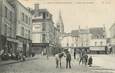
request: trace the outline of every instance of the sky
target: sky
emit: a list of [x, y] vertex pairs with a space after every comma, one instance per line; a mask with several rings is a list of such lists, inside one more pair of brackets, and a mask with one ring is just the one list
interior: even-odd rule
[[53, 19], [55, 23], [56, 23], [58, 19], [59, 11], [61, 11], [62, 19], [63, 17], [64, 28], [65, 32], [71, 32], [71, 30], [75, 30], [79, 28], [77, 27], [80, 26], [82, 28], [98, 27], [102, 27], [105, 26], [107, 30], [108, 35], [109, 33], [108, 29], [109, 30], [111, 26], [111, 25], [115, 23], [115, 0], [18, 0], [27, 7], [33, 8], [35, 3], [39, 3], [40, 5], [40, 9], [45, 8], [49, 10], [49, 12], [53, 14]]

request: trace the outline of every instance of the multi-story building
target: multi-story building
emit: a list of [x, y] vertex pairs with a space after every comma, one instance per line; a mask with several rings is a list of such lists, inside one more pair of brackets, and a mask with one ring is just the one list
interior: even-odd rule
[[73, 30], [72, 29], [71, 34], [73, 41], [73, 47], [77, 47], [78, 45], [79, 33], [79, 31], [77, 30]]
[[115, 22], [110, 28], [110, 32], [111, 38], [115, 38], [115, 32], [114, 34], [115, 28]]
[[101, 27], [99, 27], [95, 28], [97, 27], [93, 28], [85, 29], [73, 30], [71, 33], [74, 40], [74, 42], [76, 46], [76, 47], [81, 48], [79, 47], [83, 48], [87, 48], [88, 49], [89, 47], [89, 50], [94, 52], [97, 51], [95, 52], [100, 51], [98, 52], [103, 51], [104, 52], [105, 51], [105, 47], [107, 44], [106, 36], [105, 29]]
[[[35, 6], [34, 10], [32, 10], [33, 17], [32, 18], [33, 27], [32, 30], [32, 43], [33, 51], [35, 52], [39, 52], [40, 53], [45, 48], [49, 49], [50, 48], [53, 46], [54, 46], [55, 40], [54, 41], [55, 37], [55, 34], [54, 36], [55, 32], [54, 29], [55, 31], [54, 23], [52, 19], [52, 14], [50, 13], [49, 12], [47, 9], [39, 9], [39, 4], [35, 4]], [[51, 48], [50, 51], [51, 53]]]
[[18, 41], [17, 50], [19, 50], [23, 51], [23, 53], [27, 56], [28, 56], [30, 52], [31, 42], [32, 42], [31, 39], [32, 23], [32, 15], [30, 9], [27, 8], [23, 5], [17, 0], [8, 0], [11, 4], [15, 10], [15, 14], [16, 18], [15, 17], [16, 25], [16, 38]]
[[12, 5], [8, 0], [0, 0], [0, 51], [2, 49], [6, 50], [10, 52], [13, 51], [11, 52], [15, 52], [16, 44], [17, 46], [16, 33], [16, 26], [15, 17], [16, 19], [15, 14], [15, 9]]
[[106, 35], [105, 28], [101, 27], [96, 27], [98, 28], [94, 27], [96, 28], [92, 28], [88, 29], [90, 30], [91, 37], [90, 44], [90, 50], [96, 52], [94, 51], [98, 52], [96, 53], [103, 52], [105, 51], [105, 47], [107, 44]]
[[71, 33], [74, 40], [75, 46], [78, 47], [89, 47], [89, 43], [90, 37], [89, 29], [81, 29], [77, 30], [73, 30]]
[[109, 42], [113, 48], [113, 53], [115, 53], [115, 22], [110, 28], [110, 33], [111, 37], [110, 38], [110, 42]]
[[96, 28], [91, 28], [89, 29], [91, 34], [91, 38], [93, 43], [90, 43], [90, 45], [95, 46], [105, 46], [106, 44], [106, 33], [104, 28], [102, 27], [98, 28], [100, 27]]
[[78, 43], [79, 41], [78, 47], [89, 47], [89, 43], [90, 37], [89, 29], [79, 29], [79, 36]]

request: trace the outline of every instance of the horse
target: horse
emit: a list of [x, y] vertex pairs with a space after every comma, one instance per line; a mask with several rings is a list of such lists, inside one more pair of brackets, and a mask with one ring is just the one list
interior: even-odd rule
[[56, 68], [60, 67], [59, 66], [59, 64], [61, 69], [61, 60], [64, 55], [65, 57], [65, 53], [63, 52], [61, 53], [57, 53], [55, 56], [56, 64]]

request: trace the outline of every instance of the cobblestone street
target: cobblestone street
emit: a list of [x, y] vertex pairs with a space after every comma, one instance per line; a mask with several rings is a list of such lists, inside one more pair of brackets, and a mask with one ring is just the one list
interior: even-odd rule
[[93, 65], [93, 67], [89, 67], [81, 65], [79, 65], [77, 60], [72, 59], [72, 68], [70, 69], [66, 69], [65, 66], [65, 60], [63, 57], [62, 64], [62, 68], [60, 69], [61, 68], [56, 69], [55, 66], [55, 61], [54, 57], [49, 57], [48, 61], [47, 58], [44, 56], [37, 56], [37, 57], [36, 59], [28, 60], [24, 62], [15, 63], [6, 65], [1, 65], [0, 68], [0, 73], [114, 73], [115, 71], [115, 69], [110, 69], [104, 68], [100, 66]]

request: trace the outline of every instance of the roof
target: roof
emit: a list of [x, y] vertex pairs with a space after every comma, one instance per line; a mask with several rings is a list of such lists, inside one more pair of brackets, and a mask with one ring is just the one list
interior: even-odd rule
[[39, 9], [39, 12], [48, 12], [48, 10], [46, 9]]
[[111, 29], [115, 27], [115, 22], [110, 28], [109, 30], [113, 30]]
[[105, 34], [105, 32], [104, 28], [100, 27], [96, 27], [98, 28], [90, 28], [89, 30], [92, 35], [100, 35], [100, 36]]
[[79, 32], [81, 34], [89, 34], [89, 30], [87, 29], [80, 29]]
[[79, 35], [79, 30], [72, 30], [71, 33], [72, 37], [73, 35], [74, 37]]
[[30, 13], [31, 13], [29, 6], [28, 8], [24, 6], [26, 5], [24, 5], [19, 1], [21, 0], [7, 0], [14, 8], [15, 6], [15, 5], [19, 4], [21, 6], [27, 11]]

